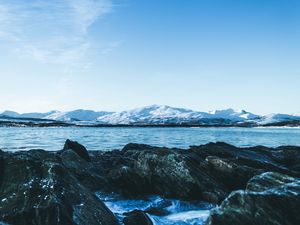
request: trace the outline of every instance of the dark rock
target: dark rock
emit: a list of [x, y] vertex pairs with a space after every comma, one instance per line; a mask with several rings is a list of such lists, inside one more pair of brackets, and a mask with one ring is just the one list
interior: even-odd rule
[[155, 149], [158, 147], [156, 147], [144, 144], [132, 143], [128, 143], [130, 144], [125, 145], [122, 150], [122, 151], [135, 150], [143, 150], [148, 149], [146, 150]]
[[115, 217], [99, 199], [76, 179], [68, 169], [63, 166], [60, 159], [57, 154], [38, 150], [40, 151], [34, 151], [11, 153], [6, 153], [1, 155], [1, 173], [0, 200], [0, 220], [9, 224], [16, 225], [22, 224], [45, 225], [59, 224], [63, 225], [84, 224], [88, 225], [95, 224], [112, 225], [117, 224]]
[[[95, 197], [94, 191], [113, 192], [135, 198], [150, 194], [156, 194], [171, 198], [187, 200], [202, 200], [219, 204], [233, 191], [241, 189], [247, 191], [239, 192], [226, 200], [240, 199], [247, 201], [254, 196], [262, 202], [269, 202], [268, 195], [263, 188], [273, 189], [275, 180], [281, 183], [287, 183], [285, 178], [264, 179], [256, 177], [249, 181], [254, 176], [271, 171], [294, 177], [300, 177], [300, 147], [286, 146], [275, 148], [269, 148], [261, 146], [249, 148], [239, 148], [223, 143], [210, 143], [206, 145], [194, 146], [187, 150], [163, 148], [137, 144], [126, 145], [121, 151], [93, 151], [89, 152], [80, 144], [67, 140], [64, 149], [58, 152], [48, 152], [41, 150], [11, 153], [0, 151], [0, 220], [12, 224], [27, 224], [41, 224], [46, 225], [55, 223], [62, 224], [74, 224], [76, 220], [81, 224], [117, 224], [116, 219], [101, 201]], [[153, 208], [148, 211], [159, 216], [166, 213], [158, 208]], [[219, 221], [217, 214], [212, 214], [213, 222]], [[293, 196], [287, 199], [292, 202], [297, 202], [297, 198]], [[292, 203], [283, 203], [291, 207]], [[279, 204], [276, 199], [272, 202]]]
[[298, 147], [267, 148], [262, 146], [250, 148], [239, 148], [223, 143], [219, 142], [198, 146], [194, 146], [187, 150], [173, 149], [153, 147], [148, 145], [130, 144], [126, 145], [122, 151], [107, 152], [95, 157], [99, 168], [99, 173], [102, 172], [109, 185], [109, 190], [113, 189], [115, 191], [125, 195], [150, 194], [159, 194], [164, 196], [185, 199], [202, 199], [214, 203], [221, 203], [233, 190], [244, 189], [249, 179], [256, 175], [270, 171], [278, 172], [294, 176], [300, 176], [300, 152]]
[[69, 140], [66, 140], [63, 150], [67, 150], [70, 149], [77, 153], [79, 156], [89, 162], [91, 161], [89, 154], [86, 148], [82, 145], [75, 141], [72, 141], [68, 139]]
[[105, 186], [106, 181], [101, 174], [97, 171], [101, 170], [98, 168], [96, 171], [94, 165], [82, 158], [75, 152], [73, 150], [67, 149], [60, 152], [59, 153], [60, 158], [62, 163], [66, 169], [74, 175], [79, 182], [83, 185], [88, 188], [92, 191], [98, 191], [100, 186]]
[[269, 172], [256, 176], [249, 181], [245, 191], [235, 191], [222, 203], [220, 207], [212, 211], [209, 219], [207, 223], [209, 225], [230, 225], [234, 224], [255, 225], [273, 224], [290, 225], [300, 224], [300, 218], [299, 214], [300, 204], [300, 180], [283, 174]]
[[294, 178], [289, 176], [278, 173], [270, 172], [269, 172], [256, 176], [249, 180], [247, 184], [246, 191], [261, 192], [268, 191], [271, 189], [288, 187], [295, 184], [296, 190], [297, 188], [300, 192], [300, 180]]
[[157, 216], [165, 216], [171, 213], [165, 209], [156, 207], [150, 207], [150, 208], [145, 210], [146, 213]]
[[1, 155], [3, 155], [1, 153], [3, 153], [0, 149], [0, 188], [1, 188], [3, 178], [4, 174], [4, 159]]
[[124, 214], [126, 216], [123, 221], [124, 225], [153, 225], [152, 221], [151, 220], [147, 215], [147, 214], [142, 211], [139, 210], [135, 210]]

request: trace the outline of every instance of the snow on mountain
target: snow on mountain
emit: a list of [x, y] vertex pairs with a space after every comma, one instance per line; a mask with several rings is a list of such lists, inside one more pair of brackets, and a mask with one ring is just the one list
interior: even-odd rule
[[297, 113], [291, 115], [295, 116], [300, 117], [300, 112]]
[[267, 115], [262, 117], [261, 120], [258, 121], [258, 124], [262, 124], [261, 125], [273, 123], [282, 122], [287, 121], [300, 120], [300, 116], [285, 114], [269, 114]]
[[57, 111], [48, 111], [50, 112], [42, 113], [35, 112], [33, 113], [24, 113], [19, 115], [18, 117], [25, 118], [32, 118], [43, 119], [50, 115], [59, 112]]
[[216, 110], [208, 112], [213, 116], [211, 117], [226, 119], [236, 121], [240, 121], [249, 120], [258, 119], [260, 116], [253, 114], [244, 110], [236, 110], [229, 108], [230, 109], [220, 110]]
[[102, 112], [96, 112], [92, 110], [87, 110], [79, 109], [77, 110], [65, 112], [56, 111], [52, 111], [44, 113], [26, 113], [20, 114], [16, 112], [10, 111], [4, 111], [4, 112], [0, 114], [0, 116], [4, 116], [18, 118], [25, 118], [44, 119], [53, 120], [69, 122], [74, 121], [96, 121], [99, 116], [110, 114], [110, 112], [106, 112], [100, 111]]
[[18, 117], [20, 114], [16, 112], [7, 110], [5, 111], [0, 114], [1, 116], [14, 117]]
[[171, 123], [175, 123], [194, 122], [204, 120], [208, 121], [210, 119], [220, 119], [236, 121], [242, 121], [259, 118], [259, 116], [245, 111], [244, 110], [236, 111], [232, 109], [220, 110], [212, 111], [208, 113], [204, 112], [199, 112], [188, 109], [176, 108], [164, 105], [152, 105], [127, 111], [119, 112], [99, 117], [98, 120], [100, 123], [111, 124], [122, 124], [147, 123], [156, 124]]
[[32, 112], [34, 113], [25, 113], [21, 114], [13, 111], [4, 111], [4, 112], [0, 114], [0, 116], [14, 117], [17, 118], [30, 118], [41, 119], [45, 117], [49, 116], [49, 115], [54, 113], [58, 111], [52, 111], [44, 113]]
[[144, 124], [149, 123], [154, 124], [175, 123], [179, 123], [186, 122], [192, 119], [197, 119], [207, 117], [208, 113], [196, 112], [192, 110], [188, 109], [180, 108], [176, 108], [164, 105], [152, 105], [150, 106], [142, 107], [127, 111], [118, 112], [108, 115], [102, 116], [98, 118], [98, 122], [108, 124], [129, 124], [140, 123]]
[[244, 110], [236, 111], [232, 109], [212, 111], [208, 113], [204, 112], [199, 112], [188, 109], [176, 108], [164, 105], [152, 105], [127, 111], [119, 112], [108, 115], [103, 116], [98, 118], [98, 122], [109, 124], [122, 124], [145, 123], [159, 124], [168, 123], [177, 123], [192, 122], [204, 120], [215, 119], [222, 119], [236, 121], [242, 121], [259, 118], [259, 116], [245, 111]]
[[57, 111], [42, 118], [45, 119], [50, 119], [55, 120], [68, 122], [73, 121], [96, 121], [98, 117], [109, 114], [111, 114], [110, 112], [106, 112], [102, 111], [98, 112], [91, 110], [86, 110], [80, 109], [76, 110], [67, 112], [63, 112]]
[[11, 111], [4, 111], [0, 116], [19, 118], [29, 118], [54, 120], [66, 122], [74, 122], [77, 124], [135, 124], [148, 124], [152, 125], [165, 124], [193, 124], [216, 125], [233, 125], [242, 122], [246, 122], [257, 123], [258, 125], [262, 125], [279, 122], [298, 120], [300, 120], [300, 113], [291, 115], [285, 114], [270, 114], [265, 116], [261, 116], [242, 110], [227, 109], [223, 110], [218, 110], [207, 112], [194, 111], [189, 109], [172, 107], [165, 105], [151, 105], [148, 106], [115, 113], [102, 111], [98, 112], [91, 110], [86, 110], [80, 109], [66, 112], [54, 111], [43, 113], [27, 113], [21, 114]]

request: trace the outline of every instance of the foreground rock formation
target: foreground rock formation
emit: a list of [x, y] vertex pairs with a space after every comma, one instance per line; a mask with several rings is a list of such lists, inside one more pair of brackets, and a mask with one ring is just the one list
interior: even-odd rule
[[262, 147], [245, 148], [241, 149], [224, 143], [212, 143], [205, 145], [192, 147], [188, 150], [160, 148], [144, 145], [130, 144], [125, 146], [122, 151], [118, 151], [105, 153], [93, 153], [96, 164], [102, 166], [103, 176], [108, 184], [108, 190], [113, 190], [126, 195], [147, 194], [159, 194], [164, 196], [185, 199], [202, 199], [209, 202], [216, 203], [220, 203], [234, 190], [245, 189], [248, 181], [254, 176], [266, 172], [272, 171], [294, 176], [300, 176], [300, 148], [294, 147], [284, 147], [273, 149]]
[[220, 207], [212, 211], [207, 224], [210, 225], [220, 225], [243, 224], [248, 225], [257, 224], [255, 225], [264, 224], [278, 224], [283, 225], [300, 224], [300, 217], [299, 213], [300, 207], [300, 180], [281, 174], [268, 172], [254, 177], [249, 181], [245, 191], [235, 191], [225, 200], [223, 202]]
[[[67, 169], [62, 162], [63, 160], [58, 154], [46, 152], [41, 150], [33, 150], [28, 152], [8, 153], [0, 152], [0, 163], [1, 167], [0, 172], [0, 220], [9, 224], [26, 224], [30, 225], [63, 224], [80, 224], [87, 225], [96, 224], [111, 225], [118, 224], [114, 216], [106, 207], [92, 192], [78, 182], [70, 170]], [[74, 153], [75, 159], [80, 159]]]
[[[300, 147], [291, 147], [268, 148], [260, 146], [249, 148], [239, 148], [223, 143], [212, 143], [200, 146], [193, 146], [188, 150], [161, 148], [146, 145], [134, 144], [128, 144], [122, 150], [107, 152], [97, 151], [89, 152], [80, 144], [67, 140], [63, 150], [58, 152], [50, 152], [39, 150], [11, 153], [0, 151], [0, 220], [9, 224], [31, 224], [36, 225], [59, 224], [107, 224], [111, 225], [118, 224], [117, 219], [101, 201], [94, 195], [95, 191], [114, 192], [130, 197], [136, 197], [151, 194], [156, 194], [168, 197], [189, 200], [201, 199], [211, 203], [221, 204], [220, 208], [213, 211], [209, 220], [208, 224], [261, 224], [273, 224], [294, 224], [299, 221], [297, 215], [300, 208], [299, 191], [299, 181], [295, 178], [300, 177]], [[134, 224], [139, 220], [143, 219], [143, 212], [137, 212], [127, 215], [126, 224]], [[237, 190], [246, 190], [231, 193]]]

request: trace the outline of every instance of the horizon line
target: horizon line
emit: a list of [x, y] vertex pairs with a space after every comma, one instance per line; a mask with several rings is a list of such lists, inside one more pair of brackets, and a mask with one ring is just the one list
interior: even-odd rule
[[165, 104], [152, 104], [148, 105], [136, 107], [120, 110], [102, 110], [87, 108], [75, 108], [64, 110], [55, 109], [46, 111], [31, 111], [21, 112], [17, 110], [9, 109], [5, 109], [0, 111], [0, 115], [6, 112], [10, 112], [17, 113], [21, 115], [23, 114], [34, 113], [47, 113], [51, 112], [55, 113], [56, 112], [65, 113], [69, 112], [82, 110], [87, 111], [99, 112], [118, 113], [140, 109], [144, 108], [157, 106], [160, 107], [164, 107], [162, 106], [178, 109], [183, 109], [201, 113], [209, 113], [209, 114], [214, 111], [219, 111], [232, 110], [236, 112], [246, 111], [244, 112], [249, 113], [250, 113], [261, 116], [269, 115], [274, 114], [279, 114], [296, 115], [300, 113], [300, 109], [299, 112], [284, 113], [278, 112], [273, 112], [264, 114], [258, 113], [254, 113], [250, 111], [243, 109], [239, 109], [231, 107], [219, 108], [218, 110], [218, 108], [211, 110], [205, 111], [207, 110], [197, 110], [192, 108], [186, 107], [172, 106]]

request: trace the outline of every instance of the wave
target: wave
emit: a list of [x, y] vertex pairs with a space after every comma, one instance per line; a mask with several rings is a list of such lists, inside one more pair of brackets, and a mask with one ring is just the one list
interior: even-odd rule
[[199, 225], [203, 224], [207, 219], [209, 215], [210, 210], [216, 206], [205, 202], [199, 201], [195, 201], [189, 202], [183, 201], [176, 199], [166, 199], [159, 196], [148, 196], [143, 199], [126, 199], [121, 196], [113, 194], [112, 195], [108, 195], [98, 192], [97, 195], [116, 216], [119, 220], [121, 224], [124, 218], [124, 213], [130, 212], [134, 210], [141, 210], [147, 213], [154, 225], [166, 225], [170, 224], [177, 225]]

